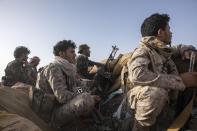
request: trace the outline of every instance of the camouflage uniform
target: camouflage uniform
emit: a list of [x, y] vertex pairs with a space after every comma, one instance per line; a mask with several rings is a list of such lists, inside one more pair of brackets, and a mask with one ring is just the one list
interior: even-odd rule
[[102, 66], [102, 64], [100, 63], [95, 62], [88, 59], [88, 57], [82, 54], [80, 54], [79, 56], [78, 54], [76, 61], [77, 61], [76, 64], [77, 69], [77, 73], [83, 77], [89, 79], [93, 79], [94, 74], [93, 76], [93, 74], [89, 74], [88, 69], [88, 67], [96, 65], [97, 66]]
[[32, 77], [36, 79], [37, 77], [38, 72], [36, 67], [30, 66], [31, 70], [31, 73], [30, 73]]
[[[94, 106], [94, 100], [92, 96], [88, 93], [86, 92], [89, 90], [87, 86], [88, 86], [88, 82], [83, 82], [77, 79], [76, 78], [76, 69], [75, 65], [72, 64], [67, 61], [66, 60], [59, 57], [55, 57], [55, 60], [43, 69], [38, 76], [36, 86], [36, 88], [44, 92], [44, 97], [39, 103], [41, 108], [37, 110], [42, 110], [40, 115], [50, 116], [50, 112], [52, 116], [52, 117], [46, 119], [50, 119], [53, 125], [57, 126], [61, 126], [71, 121], [76, 119], [81, 116], [85, 116], [91, 112]], [[54, 104], [50, 104], [53, 103], [53, 95], [54, 96], [56, 103]], [[46, 96], [52, 96], [50, 97], [45, 97]]]
[[13, 61], [9, 62], [5, 70], [5, 76], [2, 77], [3, 84], [6, 86], [11, 86], [15, 84], [16, 82], [20, 82], [29, 84], [31, 83], [27, 76], [26, 68], [24, 67], [22, 62], [16, 59]]
[[154, 125], [158, 116], [161, 112], [165, 105], [169, 104], [176, 105], [176, 101], [178, 96], [178, 91], [181, 91], [185, 89], [185, 85], [183, 83], [181, 78], [178, 73], [176, 66], [171, 59], [171, 55], [178, 55], [182, 47], [181, 45], [176, 48], [170, 48], [160, 41], [154, 37], [143, 37], [141, 41], [141, 46], [137, 49], [134, 52], [131, 59], [127, 62], [128, 72], [128, 77], [127, 82], [129, 90], [127, 94], [128, 102], [131, 109], [134, 109], [135, 114], [135, 118], [140, 125], [145, 126], [150, 126]]
[[29, 64], [29, 65], [26, 66], [26, 71], [29, 78], [32, 82], [33, 85], [35, 86], [38, 72], [36, 67], [33, 67], [33, 66]]

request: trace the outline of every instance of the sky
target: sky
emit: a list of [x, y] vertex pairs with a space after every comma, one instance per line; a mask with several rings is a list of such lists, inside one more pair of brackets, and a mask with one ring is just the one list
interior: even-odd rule
[[29, 57], [38, 56], [41, 58], [40, 67], [48, 64], [54, 57], [52, 51], [55, 44], [61, 40], [73, 40], [77, 46], [84, 43], [88, 44], [91, 48], [91, 60], [99, 61], [108, 57], [112, 49], [112, 45], [118, 45], [119, 50], [116, 54], [131, 52], [139, 45], [139, 41], [141, 37], [140, 32], [140, 27], [144, 19], [154, 13], [167, 13], [171, 17], [170, 24], [173, 35], [172, 41], [173, 45], [178, 44], [189, 44], [197, 47], [197, 30], [196, 26], [197, 22], [197, 0], [0, 0], [0, 77], [4, 74], [4, 70], [8, 62], [14, 60], [13, 54], [15, 47], [22, 45], [28, 47], [31, 51]]

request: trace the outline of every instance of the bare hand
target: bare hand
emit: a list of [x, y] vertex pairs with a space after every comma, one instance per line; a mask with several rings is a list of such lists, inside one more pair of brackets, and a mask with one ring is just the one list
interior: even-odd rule
[[182, 60], [189, 59], [190, 59], [191, 53], [195, 50], [197, 49], [193, 46], [191, 45], [183, 45], [181, 49], [180, 48], [181, 57], [182, 55]]
[[96, 103], [100, 101], [101, 100], [100, 96], [96, 95], [92, 95], [92, 96]]
[[184, 84], [185, 84], [186, 87], [197, 87], [197, 72], [185, 72], [187, 73], [183, 73], [180, 75], [182, 79]]

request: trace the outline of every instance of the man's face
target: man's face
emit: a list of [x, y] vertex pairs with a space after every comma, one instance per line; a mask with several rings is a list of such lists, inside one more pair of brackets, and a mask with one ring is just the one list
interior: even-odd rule
[[36, 60], [31, 64], [35, 67], [37, 67], [39, 64], [40, 60]]
[[84, 49], [86, 50], [84, 51], [86, 56], [89, 57], [90, 57], [90, 52], [91, 54], [90, 49], [91, 48], [86, 48], [88, 49]]
[[170, 44], [171, 42], [172, 36], [172, 32], [170, 31], [170, 27], [168, 24], [165, 29], [161, 31], [160, 40], [167, 44]]
[[75, 58], [76, 56], [75, 49], [71, 47], [70, 47], [65, 51], [63, 52], [63, 56], [60, 56], [67, 60], [71, 63], [75, 64], [76, 63]]
[[22, 54], [19, 59], [21, 60], [21, 63], [22, 61], [25, 65], [27, 63], [28, 55], [29, 54]]

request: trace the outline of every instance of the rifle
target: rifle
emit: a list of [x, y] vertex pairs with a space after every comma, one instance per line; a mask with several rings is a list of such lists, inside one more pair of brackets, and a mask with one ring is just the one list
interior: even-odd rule
[[[196, 91], [195, 90], [190, 88], [191, 89], [186, 88], [184, 92], [180, 92], [179, 94], [179, 98], [177, 104], [178, 107], [177, 112], [176, 118], [168, 129], [167, 131], [178, 131], [184, 129], [184, 126], [185, 124], [189, 118], [193, 108], [193, 103], [196, 93]], [[197, 51], [195, 50], [190, 50], [192, 51], [191, 54], [190, 59], [187, 63], [187, 65], [189, 61], [189, 69], [187, 68], [188, 69], [187, 71], [191, 72], [195, 71], [196, 67], [195, 65], [197, 64], [195, 62], [196, 58], [195, 60], [197, 53]], [[181, 65], [184, 66], [184, 63]], [[186, 73], [186, 70], [185, 71]]]
[[109, 67], [109, 63], [113, 60], [114, 60], [114, 58], [116, 54], [119, 49], [119, 47], [118, 49], [116, 45], [114, 46], [112, 46], [112, 50], [104, 66], [105, 71], [111, 72], [110, 71], [110, 69], [106, 69]]
[[118, 50], [117, 46], [112, 46], [112, 50], [104, 66], [101, 67], [98, 71], [94, 78], [96, 89], [97, 94], [103, 98], [107, 95], [106, 93], [109, 89], [112, 83], [112, 78], [113, 80], [110, 70], [110, 68], [108, 68], [111, 61], [115, 59], [114, 58], [116, 54], [119, 49]]
[[112, 46], [112, 50], [105, 64], [104, 65], [104, 66], [99, 69], [98, 74], [107, 79], [111, 81], [112, 78], [110, 68], [110, 63], [113, 59], [114, 60], [116, 54], [119, 49], [119, 47], [118, 49], [116, 45], [114, 46]]
[[193, 72], [194, 70], [195, 63], [196, 51], [194, 52], [193, 50], [190, 57], [190, 59], [189, 72]]

